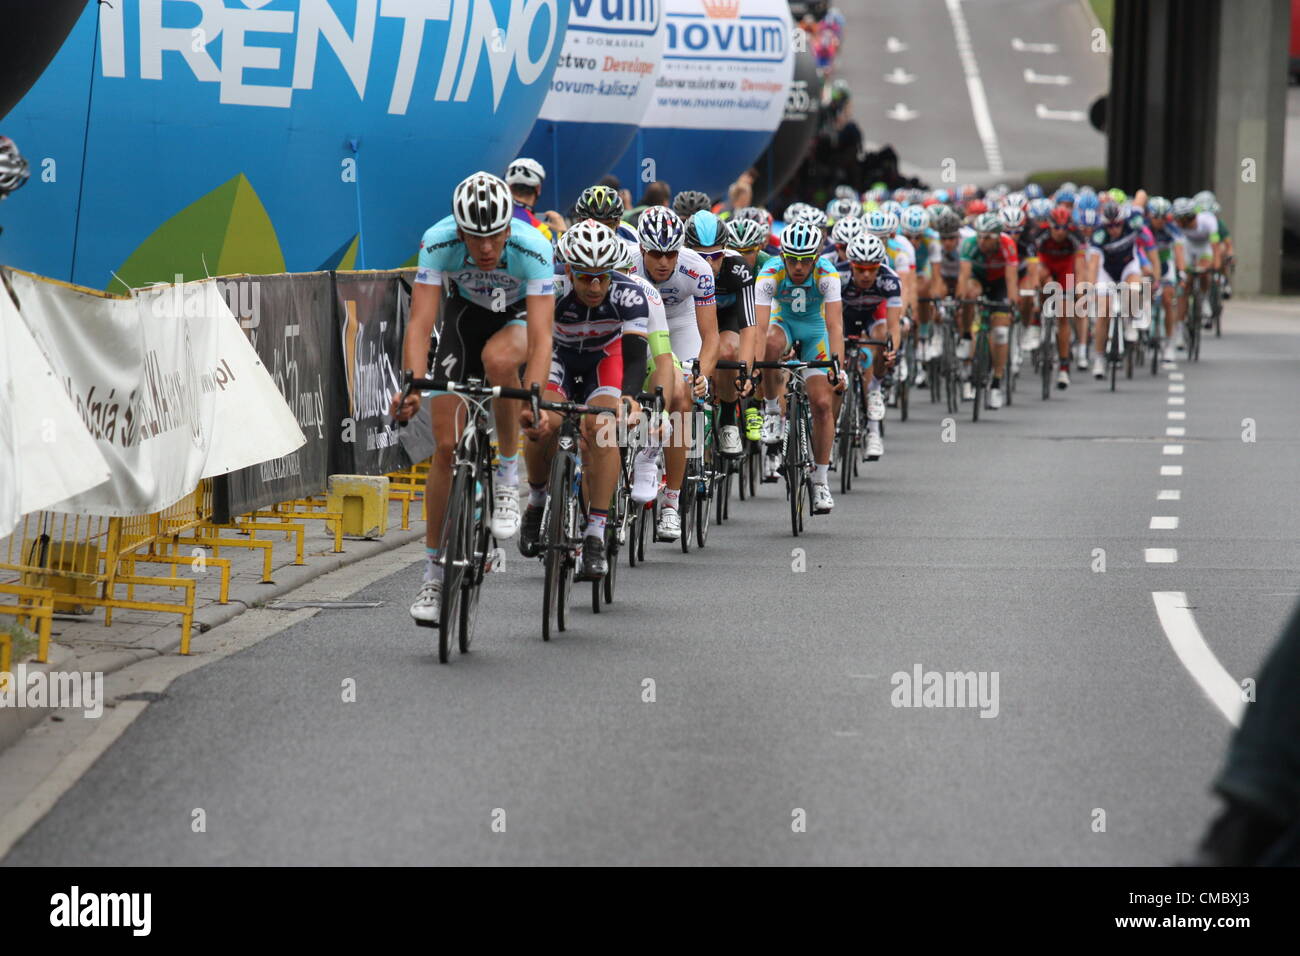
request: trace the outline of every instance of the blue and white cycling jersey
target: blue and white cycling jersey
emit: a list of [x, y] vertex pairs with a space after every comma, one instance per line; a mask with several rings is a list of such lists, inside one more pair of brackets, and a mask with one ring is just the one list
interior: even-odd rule
[[464, 243], [458, 236], [454, 217], [449, 215], [426, 231], [421, 242], [415, 283], [439, 286], [448, 285], [450, 291], [483, 308], [495, 311], [523, 300], [528, 295], [554, 295], [553, 246], [537, 229], [517, 218], [511, 219], [510, 234], [497, 267], [490, 270], [479, 269], [473, 262]]

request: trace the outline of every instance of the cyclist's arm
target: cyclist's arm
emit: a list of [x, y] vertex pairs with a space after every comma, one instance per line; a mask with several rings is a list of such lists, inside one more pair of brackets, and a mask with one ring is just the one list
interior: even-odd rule
[[695, 313], [701, 339], [701, 348], [699, 357], [701, 377], [710, 378], [714, 372], [719, 346], [719, 339], [716, 304], [712, 301], [702, 306], [698, 298], [695, 303]]
[[959, 298], [970, 298], [970, 283], [972, 279], [972, 262], [968, 259], [964, 259], [960, 262], [957, 289]]
[[410, 311], [403, 342], [403, 368], [411, 370], [418, 377], [426, 377], [429, 346], [441, 307], [442, 285], [416, 282], [413, 287]]
[[555, 296], [549, 293], [526, 296], [527, 360], [523, 382], [524, 389], [529, 389], [535, 382], [544, 390], [548, 382], [552, 353], [552, 342]]
[[831, 352], [838, 359], [841, 369], [845, 366], [842, 301], [825, 301], [824, 306], [825, 321]]
[[886, 306], [886, 317], [887, 339], [890, 343], [890, 350], [897, 351], [901, 343], [900, 329], [902, 309], [901, 305]]
[[1008, 299], [1013, 308], [1018, 299], [1019, 295], [1018, 269], [1017, 263], [1013, 260], [1008, 263], [1005, 270], [1007, 293]]

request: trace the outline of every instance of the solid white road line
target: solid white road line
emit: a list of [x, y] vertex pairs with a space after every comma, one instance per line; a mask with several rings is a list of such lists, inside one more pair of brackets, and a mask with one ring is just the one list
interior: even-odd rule
[[1177, 529], [1180, 519], [1176, 516], [1152, 516], [1150, 520], [1149, 530], [1173, 530]]
[[1181, 500], [1181, 491], [1177, 489], [1166, 489], [1158, 492], [1157, 500]]
[[961, 0], [945, 0], [952, 23], [958, 52], [966, 78], [974, 119], [986, 158], [989, 173], [1003, 173], [1003, 163], [983, 86], [971, 45], [969, 33], [961, 6]]
[[1177, 477], [1183, 475], [1183, 467], [1174, 465], [1176, 466], [1162, 466], [1160, 470], [1161, 476], [1170, 477]]
[[1222, 714], [1235, 726], [1239, 725], [1244, 710], [1241, 689], [1219, 662], [1201, 635], [1183, 592], [1153, 592], [1152, 596], [1161, 624], [1166, 636], [1183, 665]]
[[1147, 563], [1177, 563], [1177, 549], [1148, 548], [1144, 550], [1144, 558]]

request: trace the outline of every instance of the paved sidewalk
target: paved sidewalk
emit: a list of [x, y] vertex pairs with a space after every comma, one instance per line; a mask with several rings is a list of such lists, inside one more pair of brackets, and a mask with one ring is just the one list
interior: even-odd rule
[[[401, 502], [390, 502], [388, 533], [380, 540], [343, 539], [343, 552], [333, 553], [333, 537], [323, 520], [305, 521], [304, 565], [294, 565], [296, 536], [274, 531], [258, 531], [258, 538], [273, 541], [272, 582], [261, 581], [263, 556], [261, 549], [223, 548], [220, 557], [232, 561], [228, 604], [218, 604], [221, 570], [215, 566], [193, 575], [198, 579], [190, 653], [200, 657], [205, 651], [204, 633], [231, 620], [249, 608], [265, 604], [329, 572], [424, 538], [423, 499], [410, 505], [410, 530], [401, 530]], [[54, 618], [48, 664], [39, 665], [28, 659], [28, 672], [39, 666], [51, 671], [113, 672], [142, 659], [179, 652], [181, 638], [180, 615], [114, 609], [112, 626], [105, 628], [103, 608], [88, 615], [58, 614]], [[51, 711], [37, 708], [1, 708], [0, 713], [0, 751], [14, 743], [29, 728], [41, 720]], [[139, 587], [136, 599], [174, 601], [177, 593], [168, 589]], [[170, 572], [164, 565], [141, 565], [140, 573], [165, 576]]]

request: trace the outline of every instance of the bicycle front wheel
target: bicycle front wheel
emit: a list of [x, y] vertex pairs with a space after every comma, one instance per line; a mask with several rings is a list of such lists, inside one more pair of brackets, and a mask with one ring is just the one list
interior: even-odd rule
[[543, 527], [544, 566], [543, 615], [543, 641], [549, 641], [555, 629], [563, 630], [561, 605], [568, 597], [563, 582], [568, 571], [567, 562], [569, 543], [567, 536], [567, 516], [573, 504], [573, 460], [569, 455], [558, 452], [553, 460]]
[[460, 465], [455, 469], [444, 516], [440, 548], [444, 562], [442, 597], [438, 630], [438, 654], [440, 663], [449, 663], [453, 645], [457, 644], [461, 621], [460, 605], [468, 550], [467, 527], [473, 517], [472, 510], [474, 506], [473, 477], [469, 465]]

